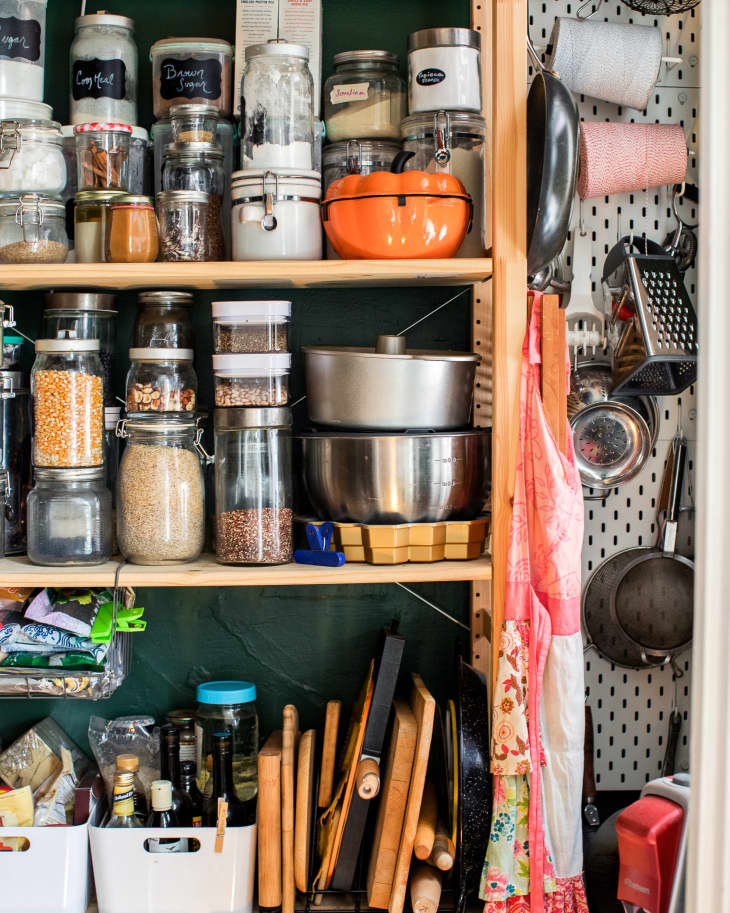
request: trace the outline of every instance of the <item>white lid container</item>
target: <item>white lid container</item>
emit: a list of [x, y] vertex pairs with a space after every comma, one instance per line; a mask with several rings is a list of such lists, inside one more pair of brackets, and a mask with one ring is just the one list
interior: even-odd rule
[[433, 111], [443, 109], [481, 111], [481, 74], [480, 59], [481, 37], [477, 31], [465, 28], [427, 28], [411, 33], [408, 40], [409, 112]]
[[288, 379], [291, 367], [291, 354], [287, 352], [254, 354], [213, 354], [213, 369], [215, 389], [215, 403], [216, 407], [267, 406], [282, 406], [288, 404]]
[[212, 302], [214, 348], [216, 353], [230, 353], [234, 354], [286, 352], [288, 348], [288, 326], [291, 316], [291, 301], [240, 301]]
[[235, 377], [258, 377], [266, 375], [279, 375], [288, 374], [291, 369], [291, 353], [260, 353], [256, 354], [221, 354], [213, 355], [213, 372], [216, 376]]
[[283, 300], [247, 301], [222, 301], [212, 302], [212, 315], [215, 322], [226, 324], [241, 324], [269, 322], [284, 322], [290, 320], [292, 302]]

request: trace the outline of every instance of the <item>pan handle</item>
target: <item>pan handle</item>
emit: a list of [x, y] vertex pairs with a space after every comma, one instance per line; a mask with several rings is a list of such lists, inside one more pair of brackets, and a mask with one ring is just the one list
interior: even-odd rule
[[549, 73], [559, 79], [559, 74], [555, 71], [546, 67], [544, 63], [541, 60], [533, 44], [528, 31], [526, 38], [528, 53], [532, 60], [537, 70], [542, 73]]
[[677, 435], [673, 442], [673, 462], [663, 540], [663, 552], [673, 554], [676, 550], [676, 541], [680, 501], [684, 476], [687, 446], [685, 437]]

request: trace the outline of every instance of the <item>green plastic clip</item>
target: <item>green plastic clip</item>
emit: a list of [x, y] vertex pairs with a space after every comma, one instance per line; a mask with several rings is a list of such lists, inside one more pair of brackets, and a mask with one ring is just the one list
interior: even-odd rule
[[[112, 637], [113, 603], [109, 602], [100, 606], [90, 634], [90, 639], [96, 643], [109, 643]], [[145, 608], [139, 605], [131, 608], [118, 608], [116, 628], [118, 632], [131, 633], [141, 632], [146, 629], [147, 620], [141, 620]]]

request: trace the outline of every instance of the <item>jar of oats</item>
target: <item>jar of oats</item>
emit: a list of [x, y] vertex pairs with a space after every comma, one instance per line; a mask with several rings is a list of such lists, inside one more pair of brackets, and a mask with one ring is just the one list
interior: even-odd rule
[[56, 339], [38, 339], [35, 344], [36, 357], [31, 376], [34, 427], [32, 462], [35, 467], [79, 467], [103, 465], [103, 427], [104, 411], [103, 388], [103, 369], [100, 357], [100, 342], [96, 339], [79, 339], [70, 331], [61, 331]]

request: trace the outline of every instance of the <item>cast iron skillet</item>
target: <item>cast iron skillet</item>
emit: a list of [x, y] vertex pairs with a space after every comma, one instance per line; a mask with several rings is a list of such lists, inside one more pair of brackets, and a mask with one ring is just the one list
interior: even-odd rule
[[528, 48], [534, 61], [536, 73], [527, 98], [527, 270], [530, 278], [549, 264], [561, 251], [568, 234], [578, 171], [579, 117], [575, 101], [571, 93], [560, 81], [556, 74], [544, 68], [528, 37]]

